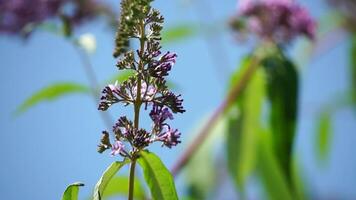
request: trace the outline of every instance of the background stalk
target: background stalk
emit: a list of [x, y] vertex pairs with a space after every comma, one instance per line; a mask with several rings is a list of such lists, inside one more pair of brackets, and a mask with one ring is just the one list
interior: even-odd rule
[[241, 94], [241, 93], [252, 76], [257, 68], [259, 63], [259, 59], [256, 56], [252, 57], [248, 68], [236, 85], [231, 89], [227, 96], [224, 100], [215, 111], [209, 119], [203, 128], [198, 134], [197, 136], [178, 160], [171, 170], [173, 177], [177, 176], [182, 169], [191, 159], [194, 154], [202, 145], [209, 134], [211, 129], [214, 127], [220, 117]]

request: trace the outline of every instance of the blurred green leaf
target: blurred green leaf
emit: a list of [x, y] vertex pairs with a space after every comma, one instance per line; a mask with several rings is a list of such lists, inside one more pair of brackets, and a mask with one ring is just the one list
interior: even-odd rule
[[60, 35], [62, 34], [62, 32], [59, 26], [58, 25], [58, 24], [51, 22], [45, 22], [38, 25], [38, 27], [39, 30], [45, 31], [53, 34]]
[[304, 173], [303, 173], [299, 160], [295, 155], [293, 158], [292, 165], [292, 169], [293, 189], [294, 199], [302, 200], [307, 199], [308, 199], [307, 196], [306, 190], [305, 183], [303, 180], [303, 174], [306, 174]]
[[129, 160], [126, 160], [122, 161], [116, 161], [111, 164], [105, 171], [97, 183], [94, 189], [93, 199], [96, 200], [101, 200], [105, 190], [110, 181], [118, 171], [120, 169], [125, 165], [129, 163]]
[[351, 89], [353, 97], [353, 102], [356, 106], [356, 34], [354, 34], [351, 39], [352, 39], [351, 55], [350, 54], [351, 60], [351, 68], [352, 78], [351, 76], [352, 82]]
[[84, 186], [84, 184], [79, 182], [75, 182], [77, 183], [74, 183], [68, 186], [65, 191], [62, 197], [62, 200], [78, 200], [79, 187]]
[[[129, 192], [129, 177], [125, 176], [114, 176], [108, 183], [104, 192], [102, 196], [102, 199], [106, 199], [117, 196], [127, 196]], [[137, 199], [145, 199], [145, 194], [144, 189], [143, 189], [139, 179], [136, 178], [134, 184], [134, 198]]]
[[251, 61], [251, 57], [250, 56], [246, 56], [242, 58], [241, 61], [240, 65], [238, 69], [235, 73], [233, 73], [230, 79], [230, 83], [229, 88], [230, 90], [232, 86], [237, 84], [237, 82], [241, 79], [243, 74], [245, 74], [245, 73], [249, 66]]
[[144, 177], [147, 183], [152, 195], [152, 199], [157, 200], [162, 200], [160, 199], [169, 200], [173, 200], [178, 199], [175, 186], [174, 180], [171, 174], [161, 161], [159, 157], [152, 153], [146, 151], [142, 151], [139, 158], [138, 157], [138, 162], [143, 169]]
[[332, 132], [331, 131], [331, 117], [329, 112], [322, 112], [317, 120], [318, 120], [317, 125], [316, 145], [315, 145], [317, 149], [316, 150], [319, 161], [324, 161], [327, 157], [330, 150], [331, 136]]
[[166, 43], [164, 44], [178, 42], [191, 37], [195, 36], [197, 33], [198, 28], [196, 26], [192, 25], [182, 24], [184, 25], [178, 25], [173, 27], [167, 28], [162, 32], [162, 43]]
[[65, 82], [59, 82], [61, 83], [56, 83], [46, 87], [40, 90], [35, 93], [30, 97], [23, 102], [17, 109], [15, 113], [16, 114], [20, 114], [26, 111], [30, 108], [38, 104], [39, 103], [46, 101], [52, 101], [57, 99], [66, 95], [72, 94], [83, 93], [85, 94], [90, 92], [90, 90], [87, 86], [75, 83]]
[[270, 115], [270, 127], [272, 131], [274, 148], [275, 155], [288, 181], [290, 181], [291, 175], [291, 161], [294, 139], [297, 116], [298, 86], [298, 74], [295, 66], [289, 59], [285, 57], [281, 51], [265, 58], [262, 62], [267, 74], [267, 85], [268, 97], [271, 106]]
[[[258, 143], [259, 132], [258, 132], [261, 127], [262, 106], [265, 98], [265, 75], [263, 69], [258, 69], [249, 82], [240, 97], [236, 101], [235, 109], [231, 109], [229, 113], [229, 117], [227, 137], [227, 156], [228, 166], [234, 180], [242, 193], [243, 191], [245, 182], [254, 170]], [[246, 65], [245, 61], [241, 64]], [[241, 71], [245, 70], [242, 66]]]
[[272, 148], [271, 133], [265, 133], [261, 132], [260, 136], [261, 135], [259, 143], [258, 154], [258, 163], [257, 165], [259, 174], [267, 192], [269, 199], [274, 200], [292, 200], [292, 195], [289, 189], [288, 185], [289, 185], [279, 165]]
[[119, 83], [120, 83], [126, 80], [131, 76], [134, 75], [135, 71], [131, 70], [123, 70], [121, 71], [115, 75], [105, 82], [105, 85], [109, 84], [113, 84], [117, 81]]

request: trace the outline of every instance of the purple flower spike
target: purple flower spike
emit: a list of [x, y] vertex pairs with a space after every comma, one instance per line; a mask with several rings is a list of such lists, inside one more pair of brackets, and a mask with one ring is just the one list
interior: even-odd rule
[[167, 131], [159, 135], [158, 139], [156, 140], [163, 142], [163, 144], [161, 145], [168, 146], [166, 147], [171, 148], [172, 146], [176, 146], [178, 144], [182, 142], [179, 140], [181, 133], [176, 129], [174, 130], [169, 128]]
[[121, 141], [117, 141], [112, 145], [112, 149], [111, 154], [113, 156], [115, 156], [119, 154], [124, 156], [126, 153], [124, 149], [124, 145]]
[[[173, 119], [173, 114], [185, 112], [181, 95], [177, 95], [171, 91], [167, 85], [166, 77], [169, 73], [176, 61], [177, 54], [169, 52], [161, 54], [161, 33], [164, 19], [157, 10], [153, 9], [149, 6], [150, 1], [139, 1], [123, 0], [121, 4], [121, 10], [120, 25], [115, 42], [116, 45], [113, 57], [118, 58], [117, 67], [120, 70], [129, 70], [133, 73], [124, 81], [118, 85], [117, 83], [106, 86], [102, 93], [99, 109], [105, 111], [112, 105], [116, 103], [133, 106], [134, 116], [132, 121], [125, 116], [120, 117], [113, 127], [112, 131], [115, 137], [115, 142], [113, 146], [108, 142], [109, 134], [105, 132], [104, 138], [99, 145], [99, 152], [102, 152], [112, 147], [112, 155], [120, 154], [125, 157], [133, 158], [137, 158], [139, 152], [144, 150], [151, 144], [155, 142], [162, 142], [164, 146], [170, 147], [178, 145], [181, 133], [176, 130], [171, 129], [167, 121]], [[151, 109], [149, 115], [153, 122], [150, 130], [140, 128], [139, 120], [140, 108]], [[129, 49], [128, 42], [130, 38], [139, 40], [140, 44], [140, 49]], [[140, 10], [141, 15], [136, 15], [132, 12], [132, 8]], [[127, 148], [127, 153], [123, 148], [123, 142], [131, 148]], [[145, 30], [150, 29], [142, 34], [140, 30]], [[143, 24], [143, 29], [138, 30]]]

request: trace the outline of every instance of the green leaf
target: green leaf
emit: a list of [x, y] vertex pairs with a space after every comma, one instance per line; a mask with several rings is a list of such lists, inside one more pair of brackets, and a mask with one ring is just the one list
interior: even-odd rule
[[152, 195], [152, 199], [156, 199], [161, 200], [161, 199], [168, 200], [174, 200], [178, 199], [176, 191], [175, 184], [173, 178], [171, 174], [159, 158], [154, 154], [146, 151], [142, 151], [139, 158], [138, 157], [138, 162], [143, 169], [144, 177], [147, 183]]
[[79, 182], [75, 182], [77, 183], [74, 183], [68, 186], [63, 194], [62, 199], [63, 200], [77, 200], [78, 198], [79, 187], [84, 186], [84, 184]]
[[325, 161], [329, 152], [330, 148], [331, 138], [332, 131], [331, 133], [331, 117], [329, 112], [325, 112], [321, 113], [318, 119], [317, 126], [317, 130], [316, 145], [315, 145], [317, 149], [316, 150], [319, 161]]
[[271, 134], [261, 132], [261, 135], [259, 143], [258, 154], [258, 171], [262, 181], [265, 187], [265, 189], [268, 195], [269, 199], [274, 200], [292, 200], [292, 195], [289, 189], [287, 180], [283, 173], [283, 172], [279, 165], [274, 152], [272, 148], [271, 142]]
[[268, 83], [267, 84], [268, 98], [271, 106], [270, 115], [270, 127], [272, 131], [274, 151], [277, 159], [286, 177], [290, 182], [291, 174], [290, 170], [291, 168], [291, 161], [294, 139], [297, 116], [298, 86], [298, 74], [295, 66], [289, 59], [285, 57], [281, 51], [280, 51], [264, 59], [262, 63], [266, 71]]
[[295, 156], [293, 157], [292, 170], [292, 178], [293, 180], [292, 185], [293, 183], [294, 199], [302, 200], [307, 199], [307, 192], [304, 180], [304, 174], [298, 158]]
[[16, 114], [20, 114], [26, 111], [30, 108], [40, 103], [47, 101], [53, 101], [57, 99], [66, 95], [79, 93], [84, 94], [89, 93], [90, 89], [86, 86], [79, 84], [75, 83], [63, 82], [59, 82], [61, 83], [56, 83], [46, 87], [40, 90], [35, 93], [30, 97], [23, 102], [17, 109], [15, 113]]
[[97, 183], [94, 189], [93, 199], [96, 200], [101, 200], [105, 190], [109, 182], [114, 176], [118, 171], [120, 169], [125, 165], [129, 163], [129, 160], [125, 160], [123, 161], [116, 161], [111, 164], [105, 171]]
[[230, 84], [229, 88], [230, 90], [232, 86], [236, 84], [237, 84], [237, 82], [241, 79], [243, 74], [245, 74], [246, 70], [248, 70], [248, 68], [250, 65], [251, 60], [251, 56], [246, 56], [244, 57], [243, 57], [241, 61], [240, 66], [237, 72], [232, 75], [230, 79]]
[[[125, 176], [114, 176], [109, 182], [106, 187], [102, 196], [103, 199], [107, 199], [111, 197], [120, 196], [127, 196], [129, 192], [129, 177]], [[143, 189], [139, 179], [135, 178], [134, 187], [134, 198], [137, 199], [145, 199], [145, 194], [144, 189]]]
[[352, 75], [351, 80], [352, 80], [351, 89], [353, 98], [353, 102], [355, 106], [356, 104], [356, 35], [355, 33], [352, 37], [352, 43], [350, 55], [351, 61], [351, 73]]
[[134, 70], [121, 70], [120, 73], [118, 73], [105, 82], [105, 85], [110, 84], [112, 84], [116, 82], [121, 83], [126, 80], [135, 73]]
[[61, 35], [62, 33], [60, 27], [59, 28], [58, 24], [51, 22], [44, 22], [40, 24], [39, 24], [37, 28], [40, 30], [51, 33], [57, 35]]
[[[234, 181], [243, 193], [245, 183], [247, 179], [252, 173], [255, 168], [255, 163], [258, 143], [259, 131], [261, 127], [262, 106], [265, 98], [265, 75], [263, 69], [259, 68], [255, 73], [241, 95], [236, 101], [234, 108], [229, 111], [229, 117], [227, 137], [227, 160], [229, 169]], [[242, 66], [241, 71], [246, 70]], [[245, 61], [241, 64], [246, 65]]]
[[193, 25], [179, 25], [165, 29], [162, 33], [162, 43], [171, 43], [178, 42], [191, 37], [195, 36], [197, 33], [197, 27]]

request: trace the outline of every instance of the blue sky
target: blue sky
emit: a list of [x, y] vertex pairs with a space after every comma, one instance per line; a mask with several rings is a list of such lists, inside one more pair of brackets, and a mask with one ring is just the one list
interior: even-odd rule
[[[83, 95], [68, 96], [54, 102], [40, 104], [15, 119], [12, 115], [16, 108], [35, 91], [54, 82], [69, 81], [88, 84], [76, 52], [66, 40], [53, 34], [38, 31], [27, 42], [17, 38], [0, 36], [0, 56], [1, 62], [0, 89], [3, 93], [0, 106], [0, 153], [1, 157], [0, 174], [0, 191], [3, 199], [59, 199], [66, 186], [78, 180], [87, 184], [80, 193], [82, 197], [87, 196], [104, 170], [114, 159], [107, 155], [97, 154], [96, 148], [101, 132], [106, 126], [101, 120], [97, 110], [97, 106], [90, 97]], [[333, 120], [335, 133], [329, 163], [323, 167], [318, 166], [314, 155], [315, 119], [316, 113], [322, 104], [335, 97], [348, 86], [348, 53], [349, 43], [345, 40], [316, 60], [301, 67], [301, 83], [300, 110], [296, 151], [300, 156], [302, 167], [315, 195], [321, 198], [330, 196], [342, 197], [346, 199], [356, 198], [356, 192], [353, 187], [356, 183], [356, 165], [354, 144], [356, 140], [355, 114], [346, 108], [337, 113]], [[192, 131], [202, 118], [210, 114], [223, 98], [229, 74], [235, 69], [240, 58], [251, 49], [234, 41], [228, 31], [222, 31], [219, 35], [207, 38], [200, 35], [180, 43], [166, 45], [164, 49], [176, 52], [179, 56], [170, 77], [178, 86], [185, 99], [184, 104], [187, 112], [182, 115], [177, 115], [172, 125], [183, 132], [183, 143], [172, 150], [163, 151], [158, 145], [152, 149], [160, 155], [167, 166], [171, 167], [177, 157], [184, 149], [190, 138], [194, 136]], [[96, 35], [98, 48], [96, 53], [90, 57], [98, 78], [103, 82], [116, 73], [115, 62], [112, 56], [113, 42], [113, 35], [101, 21], [95, 21], [79, 29], [77, 34], [90, 32]], [[158, 0], [153, 4], [164, 14], [167, 27], [179, 24], [201, 24], [200, 11], [209, 9], [196, 4], [202, 1], [166, 1]], [[221, 23], [234, 13], [236, 8], [236, 1], [228, 0], [221, 2], [210, 0], [210, 11], [202, 16], [206, 19], [203, 24], [212, 24], [217, 28], [222, 27]], [[313, 16], [320, 17], [325, 14], [326, 8], [322, 0], [311, 1], [303, 0], [301, 3], [309, 8]], [[219, 65], [212, 59], [218, 52], [209, 50], [208, 42], [215, 43], [220, 40], [221, 51], [218, 55]], [[111, 113], [116, 117], [126, 112], [117, 106]], [[293, 49], [291, 54], [295, 60], [301, 57]], [[115, 6], [119, 4], [115, 1], [110, 1]]]

